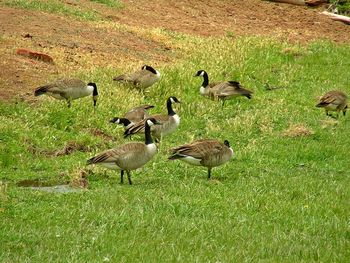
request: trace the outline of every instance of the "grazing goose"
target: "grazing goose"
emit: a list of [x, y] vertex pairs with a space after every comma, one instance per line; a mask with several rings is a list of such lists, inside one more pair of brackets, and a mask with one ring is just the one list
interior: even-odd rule
[[106, 168], [116, 170], [121, 170], [121, 183], [123, 183], [123, 179], [124, 171], [126, 171], [128, 178], [129, 184], [132, 185], [131, 176], [131, 171], [141, 167], [145, 164], [150, 161], [157, 152], [157, 146], [153, 143], [150, 131], [150, 126], [159, 124], [159, 122], [153, 118], [150, 118], [145, 121], [145, 143], [135, 142], [124, 144], [112, 149], [103, 152], [92, 158], [87, 161], [87, 165], [93, 164], [97, 164], [101, 165]]
[[348, 105], [347, 106], [348, 100], [347, 95], [343, 92], [342, 91], [332, 90], [323, 95], [320, 99], [320, 102], [315, 106], [324, 108], [327, 116], [333, 116], [329, 114], [329, 111], [337, 111], [337, 119], [339, 116], [339, 112], [342, 111], [344, 116], [345, 116]]
[[157, 70], [150, 66], [146, 65], [144, 65], [141, 69], [141, 70], [134, 72], [130, 74], [123, 74], [112, 79], [115, 81], [125, 81], [129, 83], [130, 83], [136, 87], [141, 89], [145, 89], [151, 86], [160, 79], [160, 74]]
[[73, 78], [67, 79], [60, 79], [52, 83], [36, 88], [34, 94], [35, 96], [39, 96], [45, 94], [61, 100], [66, 99], [69, 108], [71, 105], [71, 101], [80, 98], [87, 96], [92, 94], [93, 98], [94, 108], [96, 106], [98, 95], [97, 87], [95, 83], [89, 83], [87, 84], [79, 79]]
[[182, 145], [171, 150], [171, 156], [167, 159], [171, 160], [175, 160], [179, 159], [192, 165], [203, 166], [208, 168], [208, 180], [211, 176], [211, 170], [212, 168], [223, 164], [230, 160], [233, 155], [233, 151], [228, 141], [226, 140], [222, 143], [214, 139], [204, 139], [202, 140], [198, 140], [191, 143]]
[[[158, 142], [161, 141], [162, 137], [167, 135], [173, 133], [179, 125], [180, 123], [180, 118], [175, 112], [172, 107], [173, 102], [174, 103], [180, 103], [180, 102], [176, 97], [172, 96], [167, 99], [167, 104], [166, 102], [168, 113], [168, 115], [163, 115], [159, 114], [157, 115], [153, 115], [150, 117], [154, 118], [161, 123], [161, 125], [152, 127], [152, 134]], [[126, 137], [130, 136], [134, 134], [143, 132], [143, 131], [145, 127], [145, 123], [143, 120], [139, 122], [132, 125], [127, 129], [126, 129], [124, 133], [124, 137]]]
[[222, 100], [224, 106], [225, 100], [240, 96], [244, 96], [248, 98], [249, 99], [251, 99], [252, 95], [252, 91], [246, 89], [241, 86], [239, 82], [235, 81], [216, 82], [209, 84], [209, 78], [207, 72], [203, 70], [199, 70], [195, 75], [195, 77], [199, 76], [203, 76], [203, 82], [200, 88], [200, 94], [203, 96], [207, 96], [211, 99], [214, 100], [218, 100], [218, 99]]
[[138, 122], [143, 120], [149, 117], [147, 110], [155, 107], [152, 105], [140, 105], [142, 106], [135, 107], [129, 110], [122, 118], [116, 117], [115, 117], [109, 121], [112, 123], [119, 124], [123, 124], [126, 130], [131, 125]]

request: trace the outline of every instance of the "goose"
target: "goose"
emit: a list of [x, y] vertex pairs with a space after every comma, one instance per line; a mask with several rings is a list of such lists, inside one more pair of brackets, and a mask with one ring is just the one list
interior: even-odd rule
[[145, 121], [145, 143], [137, 142], [127, 143], [101, 153], [91, 158], [87, 161], [87, 165], [98, 164], [106, 168], [114, 170], [121, 170], [121, 184], [123, 183], [123, 179], [124, 171], [126, 171], [128, 179], [129, 184], [132, 185], [131, 175], [131, 171], [137, 169], [141, 167], [151, 160], [157, 152], [157, 148], [152, 139], [150, 129], [151, 126], [160, 124], [155, 118], [150, 118]]
[[337, 111], [337, 119], [339, 116], [339, 112], [342, 111], [344, 116], [346, 115], [346, 111], [348, 107], [348, 100], [347, 96], [344, 92], [336, 90], [333, 90], [326, 93], [321, 97], [319, 103], [315, 106], [324, 108], [327, 116], [333, 116], [329, 114], [329, 111]]
[[[166, 105], [167, 105], [168, 114], [166, 115], [159, 114], [150, 116], [151, 117], [162, 123], [161, 125], [152, 127], [152, 134], [155, 138], [157, 142], [161, 141], [162, 137], [167, 135], [173, 133], [179, 125], [180, 123], [180, 118], [175, 112], [172, 107], [173, 102], [174, 103], [180, 103], [180, 102], [176, 97], [172, 96], [167, 99]], [[128, 128], [126, 129], [124, 133], [124, 137], [126, 137], [130, 136], [134, 134], [143, 132], [143, 131], [145, 127], [145, 121], [139, 121], [139, 122], [132, 125]]]
[[203, 140], [198, 140], [191, 143], [185, 144], [172, 149], [171, 152], [171, 156], [167, 158], [170, 160], [176, 160], [178, 159], [187, 163], [198, 166], [203, 166], [208, 168], [208, 180], [211, 176], [211, 169], [214, 167], [219, 166], [229, 161], [233, 155], [233, 151], [230, 146], [229, 141], [225, 140], [223, 144], [217, 140], [213, 139], [201, 139]]
[[92, 94], [93, 98], [93, 104], [95, 108], [96, 106], [98, 95], [97, 87], [95, 83], [91, 83], [91, 82], [87, 84], [80, 79], [72, 78], [67, 78], [63, 79], [60, 79], [56, 81], [43, 86], [41, 86], [35, 89], [34, 94], [35, 96], [39, 96], [45, 94], [61, 100], [66, 99], [69, 108], [71, 105], [71, 101], [77, 99], [87, 96]]
[[115, 81], [124, 81], [129, 83], [138, 88], [142, 89], [142, 90], [147, 88], [151, 86], [158, 81], [159, 81], [160, 77], [161, 76], [159, 71], [158, 71], [152, 67], [147, 65], [143, 65], [145, 66], [142, 66], [141, 70], [134, 72], [130, 74], [123, 74], [112, 79]]
[[253, 92], [242, 87], [238, 81], [229, 81], [209, 83], [209, 78], [207, 72], [203, 70], [198, 70], [194, 77], [203, 76], [203, 82], [200, 88], [200, 94], [203, 96], [207, 96], [213, 100], [218, 100], [218, 99], [222, 100], [224, 106], [225, 100], [240, 96], [244, 96], [251, 100]]
[[120, 124], [124, 125], [125, 129], [129, 128], [132, 124], [136, 123], [145, 119], [149, 117], [147, 110], [153, 108], [155, 106], [146, 104], [147, 105], [143, 105], [135, 107], [131, 109], [126, 113], [124, 115], [122, 118], [116, 117], [112, 118], [110, 121], [111, 123]]

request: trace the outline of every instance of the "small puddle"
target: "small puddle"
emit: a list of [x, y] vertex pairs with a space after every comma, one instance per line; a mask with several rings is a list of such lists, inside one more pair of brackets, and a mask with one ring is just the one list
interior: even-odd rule
[[27, 180], [18, 181], [17, 186], [21, 187], [25, 187], [34, 190], [56, 193], [63, 193], [80, 192], [83, 190], [80, 188], [71, 187], [69, 184], [56, 184], [39, 180], [37, 179], [31, 180], [27, 179]]

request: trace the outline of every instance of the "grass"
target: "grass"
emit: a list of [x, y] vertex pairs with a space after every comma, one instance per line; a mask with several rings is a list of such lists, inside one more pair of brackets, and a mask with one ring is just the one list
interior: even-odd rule
[[[266, 38], [245, 37], [201, 38], [165, 31], [164, 36], [183, 48], [184, 56], [174, 64], [157, 67], [162, 73], [162, 80], [150, 89], [145, 99], [135, 90], [128, 90], [110, 81], [115, 72], [102, 68], [77, 73], [81, 78], [95, 81], [101, 90], [97, 112], [93, 113], [91, 97], [75, 101], [69, 110], [64, 103], [42, 96], [38, 104], [30, 105], [24, 102], [0, 105], [0, 229], [0, 262], [123, 262], [146, 261], [210, 262], [255, 261], [280, 262], [347, 262], [350, 258], [349, 202], [350, 198], [349, 158], [348, 153], [350, 120], [348, 115], [333, 122], [322, 110], [315, 108], [317, 97], [330, 89], [340, 89], [350, 93], [348, 73], [350, 69], [349, 45], [337, 45], [327, 42], [316, 42], [306, 46], [293, 45]], [[156, 157], [143, 168], [133, 173], [134, 186], [120, 185], [118, 172], [108, 171], [98, 167], [89, 167], [89, 190], [76, 193], [59, 194], [47, 193], [16, 186], [19, 181], [29, 179], [63, 183], [80, 169], [86, 169], [85, 161], [96, 153], [129, 141], [122, 138], [122, 129], [107, 122], [111, 117], [122, 114], [132, 106], [143, 103], [150, 103], [157, 106], [151, 113], [165, 112], [165, 99], [172, 94], [183, 102], [176, 108], [182, 120], [178, 131], [164, 140]], [[209, 137], [229, 140], [236, 154], [236, 159], [223, 166], [213, 169], [213, 179], [207, 181], [205, 168], [187, 166], [184, 162], [167, 162], [168, 148], [196, 139]], [[246, 87], [254, 91], [253, 99], [239, 98], [227, 102], [224, 108], [219, 104], [199, 96], [199, 86], [203, 80], [191, 77], [199, 69], [207, 70], [210, 80], [237, 79]], [[45, 153], [63, 148], [70, 140], [85, 145], [88, 152], [76, 151], [69, 155], [56, 157]], [[305, 127], [312, 132], [287, 136], [294, 127]], [[94, 128], [116, 138], [112, 141], [93, 134]], [[265, 83], [281, 89], [267, 91]]]
[[74, 17], [82, 20], [95, 21], [101, 19], [100, 15], [94, 11], [86, 10], [82, 10], [78, 7], [74, 6], [69, 6], [61, 1], [55, 0], [45, 1], [47, 0], [5, 0], [5, 4], [12, 7], [16, 7], [25, 9], [36, 10], [45, 12], [50, 13], [61, 14], [67, 16]]
[[336, 8], [340, 15], [341, 14], [349, 16], [350, 14], [350, 2], [347, 0], [331, 0], [330, 2], [334, 8]]
[[116, 8], [122, 8], [124, 5], [120, 1], [116, 0], [91, 0], [89, 1], [99, 3], [105, 5], [109, 7]]

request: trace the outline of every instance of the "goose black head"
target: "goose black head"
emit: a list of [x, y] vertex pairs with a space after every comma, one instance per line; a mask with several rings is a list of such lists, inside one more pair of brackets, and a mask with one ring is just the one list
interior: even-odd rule
[[161, 123], [157, 120], [155, 118], [151, 117], [150, 119], [149, 117], [146, 121], [147, 125], [150, 126], [157, 125], [161, 125]]
[[224, 145], [225, 145], [230, 148], [230, 144], [228, 140], [224, 140]]
[[109, 121], [112, 123], [118, 124], [122, 124], [126, 127], [127, 126], [131, 123], [131, 121], [125, 118], [114, 117], [114, 118]]
[[92, 96], [93, 96], [94, 107], [96, 107], [98, 96], [98, 94], [97, 85], [94, 83], [91, 82], [86, 85], [89, 86], [93, 87], [93, 92]]
[[174, 96], [172, 96], [168, 98], [168, 101], [171, 103], [180, 103], [180, 101]]
[[194, 77], [203, 76], [207, 73], [206, 72], [205, 70], [201, 70], [197, 71], [197, 72], [194, 76]]
[[143, 65], [145, 66], [142, 66], [142, 70], [147, 70], [153, 73], [153, 74], [157, 74], [157, 71], [152, 67], [147, 65]]

